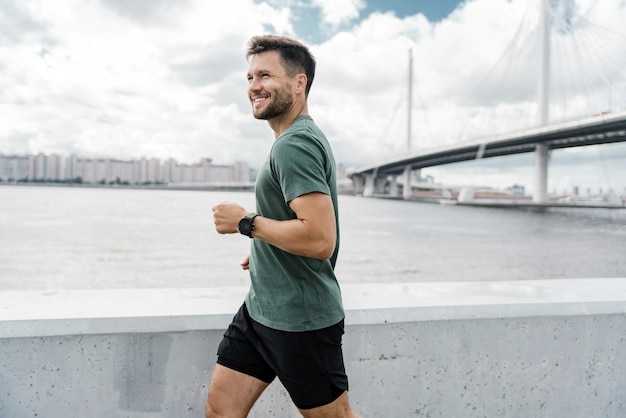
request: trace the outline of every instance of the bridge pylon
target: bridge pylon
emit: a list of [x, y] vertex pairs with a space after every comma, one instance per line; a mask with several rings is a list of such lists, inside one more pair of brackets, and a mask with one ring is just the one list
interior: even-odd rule
[[[549, 94], [550, 72], [550, 11], [551, 7], [550, 0], [542, 0], [540, 5], [541, 15], [540, 26], [541, 24], [540, 65], [541, 63], [538, 91], [538, 98], [539, 122], [541, 127], [547, 126], [549, 122]], [[533, 202], [540, 204], [546, 203], [548, 198], [547, 191], [549, 153], [548, 148], [545, 144], [537, 143], [535, 150], [535, 164], [534, 181]]]

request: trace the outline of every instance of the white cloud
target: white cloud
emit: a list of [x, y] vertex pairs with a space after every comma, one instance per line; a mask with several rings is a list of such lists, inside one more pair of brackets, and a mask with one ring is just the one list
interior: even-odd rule
[[333, 27], [337, 27], [342, 24], [347, 23], [359, 17], [359, 11], [365, 8], [365, 0], [312, 0], [312, 4], [321, 8], [322, 12], [323, 23], [331, 25]]

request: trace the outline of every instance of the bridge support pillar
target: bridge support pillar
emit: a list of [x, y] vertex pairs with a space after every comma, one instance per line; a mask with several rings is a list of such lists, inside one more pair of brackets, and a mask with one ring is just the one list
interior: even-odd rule
[[354, 175], [352, 178], [353, 192], [355, 195], [359, 195], [363, 194], [365, 186], [365, 180], [362, 176]]
[[374, 193], [376, 174], [366, 174], [365, 176], [365, 180], [363, 192], [363, 196], [366, 197], [371, 197], [375, 194]]
[[363, 197], [371, 197], [377, 194], [382, 194], [386, 193], [386, 187], [390, 178], [386, 175], [381, 176], [376, 172], [369, 174], [365, 174], [365, 183], [363, 191]]
[[408, 200], [412, 198], [413, 192], [412, 194], [411, 177], [411, 167], [412, 166], [408, 165], [404, 167], [403, 178], [403, 198], [404, 200]]
[[534, 182], [533, 201], [536, 203], [547, 203], [547, 191], [548, 165], [549, 155], [547, 146], [543, 144], [537, 144], [535, 150], [535, 165]]
[[392, 175], [391, 177], [390, 175], [389, 192], [390, 196], [395, 196], [393, 197], [399, 196], [399, 189], [397, 180], [397, 176]]

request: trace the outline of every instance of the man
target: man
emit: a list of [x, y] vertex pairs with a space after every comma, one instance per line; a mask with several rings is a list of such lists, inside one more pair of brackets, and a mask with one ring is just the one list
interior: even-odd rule
[[268, 157], [258, 174], [256, 185], [256, 212], [252, 213], [235, 203], [223, 202], [213, 208], [215, 228], [219, 234], [238, 233], [251, 237], [251, 253], [242, 263], [242, 267], [250, 272], [251, 286], [244, 303], [226, 332], [220, 345], [206, 405], [206, 417], [245, 417], [266, 387], [278, 376], [304, 417], [356, 417], [348, 401], [348, 384], [341, 347], [344, 314], [339, 286], [333, 273], [339, 246], [335, 161], [327, 139], [308, 114], [307, 98], [315, 74], [315, 60], [305, 45], [289, 38], [267, 35], [251, 38], [246, 57], [248, 61], [248, 95], [255, 118], [267, 120], [275, 135], [275, 140]]

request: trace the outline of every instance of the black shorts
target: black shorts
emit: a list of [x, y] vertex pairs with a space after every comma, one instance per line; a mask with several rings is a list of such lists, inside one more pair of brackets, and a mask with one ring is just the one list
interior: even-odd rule
[[277, 375], [296, 406], [301, 409], [309, 409], [329, 404], [335, 400], [344, 392], [348, 390], [348, 381], [344, 366], [341, 342], [344, 331], [344, 321], [320, 330], [301, 332], [287, 332], [269, 328], [255, 321], [250, 316], [244, 303], [235, 316], [218, 348], [218, 364], [254, 377], [270, 384]]

